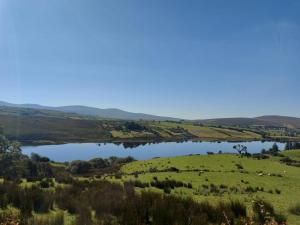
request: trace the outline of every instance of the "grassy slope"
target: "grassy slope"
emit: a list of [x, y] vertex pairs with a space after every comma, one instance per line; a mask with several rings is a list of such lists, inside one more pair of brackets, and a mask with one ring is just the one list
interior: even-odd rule
[[168, 134], [168, 131], [173, 128], [181, 128], [185, 130], [189, 133], [195, 136], [196, 138], [205, 139], [210, 140], [208, 139], [229, 140], [240, 140], [259, 139], [262, 137], [261, 136], [257, 134], [252, 132], [246, 131], [243, 132], [232, 129], [226, 128], [220, 128], [203, 126], [195, 125], [191, 123], [185, 122], [187, 123], [162, 122], [154, 122], [149, 125], [154, 129], [157, 129], [157, 131], [163, 133], [163, 132]]
[[[144, 126], [146, 129], [137, 131], [124, 129], [124, 124], [127, 121], [115, 120], [105, 120], [100, 118], [89, 116], [85, 116], [69, 113], [64, 113], [55, 111], [8, 107], [0, 107], [0, 131], [3, 127], [4, 134], [11, 139], [16, 139], [29, 142], [33, 141], [38, 142], [44, 141], [61, 142], [86, 142], [109, 141], [120, 141], [124, 140], [129, 141], [134, 141], [138, 140], [142, 141], [165, 140], [180, 140], [193, 138], [203, 140], [226, 140], [230, 141], [257, 140], [262, 138], [260, 134], [244, 129], [244, 130], [231, 127], [215, 127], [196, 124], [190, 121], [178, 122], [174, 122], [166, 121], [162, 122], [154, 121], [136, 121], [134, 122]], [[278, 139], [289, 139], [300, 140], [300, 136], [292, 137], [281, 136], [287, 134], [276, 130], [267, 132], [269, 136]]]
[[109, 138], [110, 134], [103, 126], [104, 123], [96, 120], [73, 119], [69, 118], [44, 117], [38, 116], [34, 117], [28, 116], [18, 116], [11, 115], [7, 116], [0, 116], [0, 125], [2, 125], [5, 135], [10, 138], [16, 138], [19, 140], [43, 140], [62, 141], [83, 140], [96, 139], [100, 137], [103, 138]]
[[8, 113], [0, 112], [0, 128], [2, 127], [5, 135], [12, 139], [16, 139], [23, 142], [39, 142], [43, 141], [62, 142], [86, 142], [109, 141], [131, 141], [139, 140], [143, 141], [160, 140], [181, 140], [194, 138], [204, 140], [230, 140], [234, 141], [241, 140], [256, 140], [261, 139], [261, 136], [255, 133], [247, 131], [239, 131], [234, 129], [199, 126], [188, 122], [177, 123], [175, 122], [165, 122], [141, 121], [137, 122], [145, 127], [145, 130], [137, 131], [129, 131], [123, 129], [125, 121], [100, 120], [89, 118], [80, 118], [68, 117], [64, 115], [51, 114], [41, 115], [38, 110], [37, 114], [23, 112], [22, 114], [17, 114], [13, 112]]
[[294, 160], [300, 161], [300, 150], [288, 150], [283, 152], [284, 155], [289, 157]]
[[[257, 160], [245, 158], [240, 158], [239, 156], [231, 154], [225, 154], [221, 155], [199, 156], [189, 156], [169, 158], [161, 158], [144, 161], [139, 161], [128, 164], [122, 167], [122, 171], [126, 173], [131, 173], [137, 171], [146, 171], [138, 176], [138, 179], [144, 182], [150, 182], [155, 175], [160, 180], [164, 180], [165, 178], [192, 183], [193, 189], [182, 188], [176, 189], [172, 193], [183, 195], [192, 196], [198, 200], [207, 200], [213, 202], [220, 200], [238, 199], [244, 202], [249, 206], [253, 198], [260, 197], [265, 199], [273, 204], [276, 210], [288, 216], [289, 224], [297, 224], [297, 221], [300, 221], [300, 217], [294, 216], [288, 212], [289, 207], [299, 202], [300, 190], [300, 168], [288, 166], [278, 162], [278, 158], [274, 158], [266, 160]], [[264, 187], [265, 192], [258, 192], [250, 194], [244, 193], [226, 193], [221, 196], [216, 196], [211, 194], [207, 196], [198, 194], [197, 189], [202, 189], [203, 184], [209, 185], [212, 184], [218, 185], [222, 184], [237, 187], [242, 190], [248, 186], [257, 187]], [[199, 175], [199, 172], [182, 172], [178, 173], [172, 172], [163, 172], [151, 173], [147, 172], [151, 167], [155, 167], [160, 170], [170, 167], [175, 167], [181, 170], [206, 169], [210, 172], [205, 172]], [[242, 173], [236, 168], [236, 163], [241, 164], [248, 173]], [[131, 180], [137, 179], [131, 175], [127, 175], [122, 179]], [[294, 157], [300, 157], [300, 151], [293, 153]], [[281, 177], [267, 175], [270, 173], [283, 175]], [[276, 194], [274, 189], [279, 189], [282, 194]], [[242, 183], [241, 180], [248, 181], [249, 184]], [[258, 175], [263, 170], [263, 176]], [[267, 192], [273, 190], [273, 194]]]

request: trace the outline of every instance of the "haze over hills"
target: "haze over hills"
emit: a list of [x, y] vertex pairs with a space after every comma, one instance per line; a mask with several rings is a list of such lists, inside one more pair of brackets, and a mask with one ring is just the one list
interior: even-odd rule
[[70, 106], [66, 106], [54, 107], [46, 106], [35, 104], [17, 104], [9, 103], [2, 101], [0, 101], [0, 106], [12, 107], [19, 108], [25, 108], [45, 110], [51, 110], [68, 113], [74, 113], [82, 115], [100, 117], [100, 118], [111, 119], [134, 120], [147, 120], [166, 121], [164, 120], [177, 121], [181, 119], [176, 118], [159, 116], [141, 113], [134, 113], [112, 108], [108, 109], [103, 109], [92, 107], [76, 105]]
[[[86, 116], [96, 117], [104, 119], [111, 119], [134, 120], [144, 120], [167, 121], [165, 120], [173, 121], [177, 121], [182, 120], [178, 118], [159, 116], [142, 113], [134, 113], [125, 111], [118, 109], [103, 109], [92, 107], [78, 105], [66, 106], [54, 107], [46, 106], [35, 104], [16, 104], [0, 101], [0, 106], [27, 109], [25, 108], [40, 110], [33, 113], [48, 114], [45, 110], [79, 115]], [[252, 118], [245, 118], [241, 117], [231, 118], [220, 118], [212, 119], [194, 120], [190, 120], [200, 123], [212, 125], [235, 126], [248, 126], [255, 125], [270, 126], [274, 126], [294, 128], [300, 128], [300, 118], [275, 115], [268, 115]], [[29, 114], [34, 112], [32, 111], [28, 111]]]

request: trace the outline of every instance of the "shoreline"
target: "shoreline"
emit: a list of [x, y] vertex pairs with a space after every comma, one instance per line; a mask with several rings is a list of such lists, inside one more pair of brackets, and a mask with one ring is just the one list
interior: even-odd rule
[[170, 138], [166, 139], [160, 138], [153, 139], [132, 138], [128, 139], [89, 139], [81, 140], [77, 139], [63, 140], [56, 141], [50, 140], [12, 140], [17, 141], [21, 143], [21, 146], [34, 146], [53, 145], [72, 144], [97, 143], [101, 144], [108, 143], [122, 144], [123, 143], [134, 143], [138, 144], [147, 143], [157, 144], [167, 142], [178, 142], [178, 143], [191, 141], [192, 142], [228, 142], [230, 143], [249, 142], [259, 141], [264, 142], [272, 142], [272, 141], [281, 143], [292, 142], [296, 142], [300, 141], [300, 140], [296, 139], [289, 139], [271, 138], [260, 139], [258, 138], [246, 139], [232, 138], [230, 139], [218, 138]]

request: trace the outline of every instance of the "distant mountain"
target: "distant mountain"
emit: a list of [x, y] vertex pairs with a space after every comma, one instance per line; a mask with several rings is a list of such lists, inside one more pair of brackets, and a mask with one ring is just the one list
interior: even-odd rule
[[166, 121], [164, 120], [177, 121], [181, 119], [176, 118], [159, 116], [141, 113], [134, 113], [125, 111], [118, 109], [103, 109], [78, 105], [70, 106], [53, 107], [34, 104], [15, 104], [9, 103], [2, 101], [0, 101], [0, 106], [1, 106], [20, 108], [38, 109], [43, 110], [51, 110], [68, 113], [74, 113], [82, 115], [92, 116], [109, 119], [135, 120], [147, 120]]
[[238, 125], [241, 126], [251, 126], [255, 125], [270, 126], [274, 126], [294, 128], [300, 128], [300, 118], [293, 117], [279, 116], [260, 116], [262, 117], [250, 118], [219, 118], [215, 119], [197, 120], [197, 122], [205, 124], [215, 125], [232, 126]]
[[[71, 113], [80, 115], [87, 116], [97, 117], [105, 119], [111, 119], [134, 120], [146, 120], [167, 121], [165, 120], [174, 121], [179, 121], [180, 119], [176, 118], [159, 116], [141, 113], [134, 113], [112, 108], [113, 109], [103, 109], [92, 107], [82, 106], [78, 105], [55, 107], [46, 106], [35, 104], [14, 104], [0, 101], [0, 106], [12, 107], [17, 108], [24, 108], [40, 110], [47, 110], [59, 112], [64, 113]], [[221, 118], [200, 120], [196, 120], [196, 122], [206, 124], [214, 125], [233, 126], [237, 125], [242, 126], [260, 125], [267, 126], [280, 126], [292, 128], [296, 128], [300, 129], [300, 118], [272, 115], [263, 116], [252, 118]], [[37, 113], [48, 113], [50, 112], [34, 112]], [[54, 113], [49, 113], [52, 115]]]

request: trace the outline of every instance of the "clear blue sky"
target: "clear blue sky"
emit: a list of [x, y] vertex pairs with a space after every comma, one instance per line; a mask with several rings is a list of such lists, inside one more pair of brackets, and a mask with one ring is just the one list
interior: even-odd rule
[[35, 103], [54, 106], [77, 104], [107, 108], [119, 108], [130, 111], [189, 118], [231, 117], [238, 116], [255, 116], [269, 114], [300, 116], [300, 0], [205, 0], [125, 0], [0, 0], [0, 100], [16, 103]]

